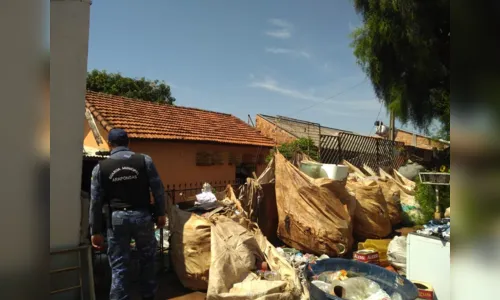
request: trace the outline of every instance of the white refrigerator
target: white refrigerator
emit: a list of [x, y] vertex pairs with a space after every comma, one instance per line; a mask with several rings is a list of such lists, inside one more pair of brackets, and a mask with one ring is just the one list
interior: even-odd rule
[[426, 236], [415, 233], [409, 233], [407, 239], [407, 279], [428, 283], [433, 287], [435, 294], [435, 300], [451, 300], [450, 291], [450, 242], [442, 240], [438, 237]]

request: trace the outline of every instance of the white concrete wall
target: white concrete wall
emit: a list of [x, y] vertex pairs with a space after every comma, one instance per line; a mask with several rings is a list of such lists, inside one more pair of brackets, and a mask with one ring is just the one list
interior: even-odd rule
[[50, 23], [51, 81], [51, 181], [50, 194], [51, 198], [50, 207], [50, 241], [51, 249], [72, 248], [79, 244], [80, 220], [81, 216], [80, 187], [82, 160], [83, 123], [82, 118], [85, 112], [85, 99], [90, 11], [90, 2], [86, 0], [58, 0], [51, 1], [50, 14]]

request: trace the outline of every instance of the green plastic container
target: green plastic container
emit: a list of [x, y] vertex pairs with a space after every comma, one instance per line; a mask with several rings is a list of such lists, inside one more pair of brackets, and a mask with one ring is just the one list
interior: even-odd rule
[[322, 165], [323, 164], [307, 161], [302, 161], [300, 166], [300, 170], [304, 173], [310, 177], [315, 178], [315, 179], [320, 178], [320, 173]]

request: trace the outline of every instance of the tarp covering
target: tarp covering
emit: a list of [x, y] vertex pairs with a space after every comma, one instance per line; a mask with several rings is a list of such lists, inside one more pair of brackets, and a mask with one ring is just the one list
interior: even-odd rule
[[339, 183], [335, 183], [331, 180], [327, 179], [314, 180], [303, 173], [288, 161], [281, 154], [277, 153], [274, 158], [275, 168], [276, 194], [279, 221], [278, 226], [278, 237], [286, 244], [306, 253], [310, 253], [318, 255], [326, 254], [332, 257], [338, 256], [351, 248], [353, 243], [352, 230], [349, 213], [340, 200], [340, 196], [344, 187]]

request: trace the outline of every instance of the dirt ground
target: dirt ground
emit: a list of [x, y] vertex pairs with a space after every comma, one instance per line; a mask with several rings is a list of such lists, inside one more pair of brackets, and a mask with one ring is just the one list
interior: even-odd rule
[[[160, 275], [160, 285], [158, 293], [156, 299], [161, 300], [171, 299], [172, 300], [201, 300], [205, 299], [205, 294], [198, 292], [193, 292], [189, 290], [184, 288], [177, 278], [174, 272], [171, 271]], [[96, 300], [105, 300], [109, 299], [109, 283], [107, 284], [103, 282], [96, 282]], [[134, 282], [133, 287], [132, 296], [131, 300], [142, 300], [138, 291], [138, 284]]]
[[[201, 300], [205, 299], [205, 294], [203, 293], [194, 292], [183, 287], [173, 270], [167, 266], [170, 264], [168, 262], [163, 272], [159, 272], [158, 276], [160, 284], [156, 299], [161, 300], [171, 299], [174, 300]], [[109, 300], [109, 290], [111, 283], [111, 272], [106, 256], [99, 256], [94, 262], [94, 281], [96, 297], [97, 300]], [[139, 277], [139, 267], [136, 260], [131, 265], [132, 296], [131, 300], [142, 300], [142, 299], [139, 293], [139, 285], [138, 281]]]

